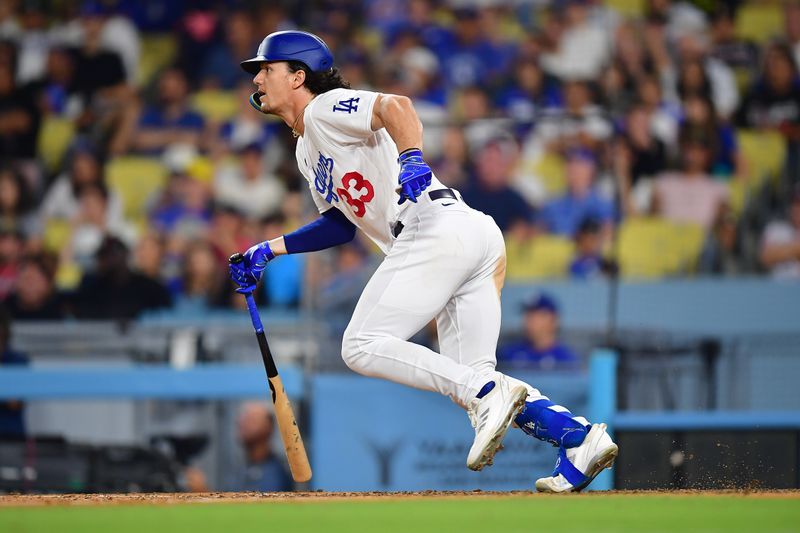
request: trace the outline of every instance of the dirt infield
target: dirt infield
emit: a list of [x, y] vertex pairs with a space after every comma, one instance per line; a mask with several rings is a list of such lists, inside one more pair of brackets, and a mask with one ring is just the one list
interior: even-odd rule
[[166, 505], [190, 503], [271, 502], [293, 502], [335, 500], [400, 500], [430, 498], [459, 499], [466, 498], [506, 498], [510, 497], [533, 498], [556, 497], [602, 497], [610, 495], [695, 497], [700, 496], [732, 496], [750, 498], [781, 499], [800, 499], [800, 490], [708, 490], [610, 491], [555, 496], [524, 491], [499, 492], [477, 490], [473, 491], [372, 492], [321, 492], [258, 493], [250, 492], [234, 493], [226, 492], [196, 493], [97, 494], [23, 495], [0, 495], [0, 507], [41, 506], [139, 505], [143, 504]]

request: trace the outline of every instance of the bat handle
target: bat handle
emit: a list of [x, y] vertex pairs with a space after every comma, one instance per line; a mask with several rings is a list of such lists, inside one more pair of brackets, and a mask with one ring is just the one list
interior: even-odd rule
[[264, 328], [260, 318], [254, 298], [252, 293], [246, 293], [245, 297], [252, 324], [257, 334], [264, 333]]
[[[252, 324], [257, 334], [264, 333], [264, 328], [260, 318], [252, 292], [244, 294], [251, 319]], [[229, 264], [237, 264], [245, 260], [241, 253], [235, 253], [229, 257]]]

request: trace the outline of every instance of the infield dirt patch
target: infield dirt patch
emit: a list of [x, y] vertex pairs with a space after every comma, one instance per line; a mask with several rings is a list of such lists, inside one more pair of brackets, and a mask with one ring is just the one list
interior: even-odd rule
[[600, 497], [615, 495], [645, 496], [650, 495], [685, 497], [710, 496], [731, 496], [747, 498], [786, 499], [800, 499], [800, 490], [682, 490], [585, 492], [581, 494], [552, 495], [523, 491], [500, 492], [475, 490], [471, 491], [374, 492], [294, 492], [272, 493], [243, 492], [179, 493], [103, 494], [16, 495], [0, 495], [0, 507], [32, 506], [115, 505], [139, 505], [143, 504], [166, 505], [189, 503], [276, 502], [292, 502], [334, 500], [394, 500], [435, 498], [450, 499], [473, 498], [491, 498]]

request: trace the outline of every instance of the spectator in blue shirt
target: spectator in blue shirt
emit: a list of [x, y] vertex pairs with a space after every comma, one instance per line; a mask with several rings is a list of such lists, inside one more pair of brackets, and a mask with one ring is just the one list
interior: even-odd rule
[[566, 174], [567, 190], [565, 194], [548, 202], [542, 207], [540, 215], [540, 222], [546, 231], [569, 238], [574, 237], [582, 221], [591, 218], [597, 221], [600, 225], [604, 239], [609, 236], [612, 230], [613, 218], [613, 206], [611, 202], [600, 195], [594, 186], [594, 181], [596, 170], [596, 161], [593, 152], [584, 148], [577, 148], [567, 152]]
[[600, 226], [596, 220], [590, 218], [583, 221], [579, 227], [575, 239], [575, 246], [576, 252], [569, 269], [570, 278], [588, 280], [604, 276], [612, 271], [612, 264], [602, 255], [602, 244], [600, 232]]
[[475, 164], [476, 175], [471, 185], [462, 192], [465, 202], [473, 208], [491, 216], [503, 232], [514, 229], [521, 224], [527, 226], [531, 222], [533, 215], [533, 209], [518, 192], [511, 187], [511, 175], [517, 155], [517, 147], [512, 139], [496, 139], [488, 142], [479, 152]]
[[[24, 404], [18, 400], [1, 400], [0, 405], [0, 438], [21, 438], [25, 437]], [[10, 349], [10, 333], [11, 318], [5, 308], [0, 308], [0, 366], [11, 365], [17, 366], [28, 364], [28, 357], [24, 354]]]
[[256, 38], [253, 23], [255, 15], [246, 10], [236, 10], [229, 14], [224, 24], [225, 30], [225, 40], [211, 49], [204, 63], [203, 74], [203, 80], [204, 84], [225, 89], [233, 89], [242, 79], [251, 82], [252, 76], [243, 71], [239, 65], [242, 57], [248, 57], [257, 48], [260, 37]]
[[548, 294], [542, 293], [529, 298], [523, 303], [524, 317], [523, 321], [524, 331], [524, 337], [521, 341], [501, 346], [498, 351], [498, 363], [507, 367], [547, 369], [562, 368], [576, 368], [579, 363], [579, 357], [567, 346], [559, 341], [559, 310], [555, 300]]
[[159, 106], [146, 108], [139, 121], [138, 129], [133, 138], [133, 146], [135, 150], [152, 155], [159, 155], [169, 146], [175, 144], [187, 144], [195, 146], [199, 143], [205, 124], [203, 117], [198, 113], [190, 109], [188, 105], [188, 83], [184, 74], [177, 67], [166, 70], [161, 76], [158, 85], [158, 94]]

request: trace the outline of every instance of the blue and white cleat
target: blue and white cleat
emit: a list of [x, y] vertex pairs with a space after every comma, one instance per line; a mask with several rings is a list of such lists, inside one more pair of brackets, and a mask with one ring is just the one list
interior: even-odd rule
[[475, 430], [475, 438], [468, 455], [467, 466], [472, 470], [478, 471], [487, 465], [491, 465], [495, 454], [501, 446], [503, 439], [511, 425], [512, 421], [523, 408], [528, 392], [526, 387], [522, 385], [512, 385], [506, 377], [501, 374], [494, 380], [495, 386], [481, 398], [474, 398], [466, 408], [471, 422]]
[[579, 492], [589, 485], [596, 476], [604, 469], [612, 466], [618, 454], [618, 448], [606, 431], [606, 423], [592, 425], [583, 442], [578, 446], [571, 448], [560, 447], [555, 469], [551, 476], [538, 479], [535, 484], [537, 491], [550, 493]]

